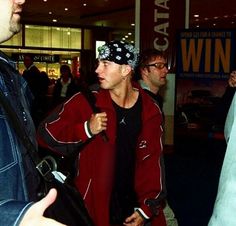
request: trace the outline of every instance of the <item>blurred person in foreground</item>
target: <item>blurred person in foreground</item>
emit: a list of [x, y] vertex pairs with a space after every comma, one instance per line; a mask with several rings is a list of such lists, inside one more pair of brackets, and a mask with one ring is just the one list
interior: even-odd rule
[[228, 81], [228, 85], [223, 96], [221, 101], [222, 105], [219, 105], [219, 108], [222, 107], [219, 117], [221, 118], [221, 122], [224, 129], [224, 137], [227, 145], [226, 147], [226, 151], [222, 167], [219, 181], [217, 194], [212, 215], [208, 224], [208, 226], [220, 226], [224, 225], [231, 226], [235, 226], [236, 224], [235, 209], [236, 211], [236, 152], [236, 144], [235, 140], [236, 134], [236, 123], [235, 119], [236, 113], [236, 97], [235, 93], [236, 87], [236, 72], [234, 69], [230, 74]]
[[[53, 203], [56, 197], [56, 190], [52, 189], [46, 197], [39, 202], [33, 203], [37, 198], [37, 186], [39, 182], [38, 172], [37, 172], [35, 167], [21, 142], [18, 138], [13, 127], [9, 120], [9, 119], [0, 103], [0, 182], [0, 225], [9, 226], [13, 225], [26, 226], [61, 226], [63, 225], [53, 220], [43, 217], [43, 214], [46, 208]], [[26, 130], [33, 143], [36, 142], [33, 122], [29, 110], [29, 103], [27, 99], [27, 86], [25, 81], [15, 68], [14, 62], [9, 59], [4, 53], [0, 52], [0, 88], [6, 98], [12, 106]], [[20, 31], [20, 16], [25, 0], [0, 0], [0, 6], [1, 10], [0, 19], [0, 44], [7, 40]]]
[[[99, 48], [97, 72], [101, 89], [93, 93], [96, 98], [96, 105], [102, 112], [94, 113], [83, 95], [79, 92], [63, 104], [61, 109], [49, 116], [40, 126], [38, 131], [39, 143], [59, 153], [64, 153], [68, 150], [76, 150], [82, 143], [86, 143], [79, 155], [77, 174], [74, 182], [81, 193], [88, 210], [96, 226], [119, 226], [123, 225], [130, 226], [141, 226], [145, 225], [160, 226], [165, 226], [166, 224], [161, 205], [160, 207], [152, 204], [162, 191], [162, 172], [160, 166], [160, 158], [162, 150], [161, 138], [162, 134], [162, 115], [160, 109], [155, 103], [142, 89], [139, 85], [131, 82], [138, 55], [138, 51], [130, 44], [120, 41], [113, 41], [107, 43]], [[107, 137], [104, 141], [104, 131]]]
[[[163, 120], [164, 118], [163, 107], [163, 97], [159, 93], [160, 89], [166, 85], [167, 81], [166, 79], [168, 72], [167, 64], [166, 59], [163, 53], [155, 49], [145, 49], [140, 55], [139, 64], [135, 75], [135, 79], [139, 82], [141, 86], [156, 102], [160, 108], [163, 114]], [[167, 194], [165, 179], [165, 167], [163, 155], [161, 157], [161, 162], [163, 185], [163, 189], [161, 194], [156, 200], [156, 205], [161, 205], [165, 208], [163, 209], [166, 220], [168, 226], [177, 226], [178, 224], [177, 220], [171, 208], [170, 208], [166, 198]], [[164, 124], [164, 119], [163, 123]]]

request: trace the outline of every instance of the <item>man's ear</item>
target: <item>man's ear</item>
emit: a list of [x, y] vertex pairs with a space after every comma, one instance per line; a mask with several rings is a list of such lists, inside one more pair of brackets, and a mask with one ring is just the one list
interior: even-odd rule
[[141, 77], [145, 76], [148, 76], [148, 72], [149, 72], [147, 68], [145, 67], [140, 69], [140, 74], [143, 76]]
[[130, 65], [122, 65], [122, 75], [125, 76], [126, 76], [131, 73], [132, 69]]

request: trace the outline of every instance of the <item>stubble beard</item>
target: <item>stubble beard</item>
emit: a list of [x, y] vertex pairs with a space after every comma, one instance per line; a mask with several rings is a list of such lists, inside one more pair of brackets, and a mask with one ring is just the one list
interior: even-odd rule
[[10, 26], [9, 30], [14, 34], [18, 33], [19, 31], [20, 33], [21, 28], [20, 19], [18, 19], [14, 18], [14, 16], [13, 14], [11, 21], [10, 22]]

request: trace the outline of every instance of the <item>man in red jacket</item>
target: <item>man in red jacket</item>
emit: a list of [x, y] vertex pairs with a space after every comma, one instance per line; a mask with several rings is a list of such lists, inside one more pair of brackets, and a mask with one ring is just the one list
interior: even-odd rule
[[[98, 76], [101, 89], [94, 94], [96, 98], [96, 105], [102, 112], [94, 113], [85, 98], [81, 93], [76, 94], [65, 103], [62, 108], [48, 117], [40, 127], [38, 132], [40, 144], [49, 147], [62, 154], [78, 149], [82, 143], [88, 141], [79, 154], [77, 174], [75, 181], [77, 187], [83, 196], [87, 208], [96, 226], [124, 225], [131, 226], [142, 226], [146, 224], [154, 226], [165, 226], [166, 224], [163, 214], [162, 207], [156, 207], [152, 202], [160, 195], [162, 188], [162, 178], [160, 164], [160, 157], [162, 150], [161, 138], [162, 134], [162, 117], [160, 109], [155, 103], [138, 85], [131, 82], [133, 72], [137, 62], [138, 54], [136, 49], [130, 44], [120, 41], [112, 41], [99, 48], [99, 62], [96, 72]], [[104, 141], [101, 135], [105, 132], [108, 140]]]

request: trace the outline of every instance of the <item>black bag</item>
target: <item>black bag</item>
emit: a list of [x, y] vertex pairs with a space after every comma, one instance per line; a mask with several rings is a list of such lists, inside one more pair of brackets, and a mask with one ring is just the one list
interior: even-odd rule
[[47, 208], [44, 214], [44, 216], [55, 219], [56, 220], [67, 225], [72, 226], [92, 226], [94, 225], [90, 217], [84, 204], [83, 199], [77, 189], [66, 182], [64, 183], [59, 182], [57, 179], [53, 178], [49, 181], [45, 181], [47, 180], [42, 181], [42, 189], [45, 194], [52, 188], [56, 188], [58, 194], [56, 200], [51, 206]]
[[38, 154], [36, 147], [32, 143], [22, 125], [18, 117], [8, 101], [0, 89], [0, 104], [4, 109], [18, 137], [26, 148], [26, 149], [35, 165], [42, 179], [41, 188], [39, 194], [39, 198], [44, 197], [50, 188], [57, 188], [58, 194], [56, 200], [45, 212], [45, 216], [52, 218], [67, 225], [72, 226], [92, 226], [94, 225], [92, 221], [84, 204], [83, 199], [80, 194], [78, 190], [71, 185], [66, 182], [62, 183], [57, 180], [52, 173], [54, 167], [52, 163], [47, 158], [41, 159]]

